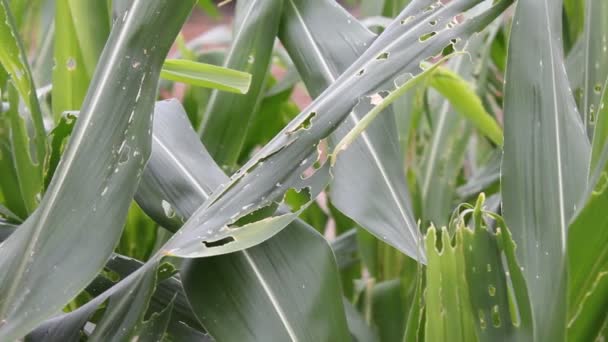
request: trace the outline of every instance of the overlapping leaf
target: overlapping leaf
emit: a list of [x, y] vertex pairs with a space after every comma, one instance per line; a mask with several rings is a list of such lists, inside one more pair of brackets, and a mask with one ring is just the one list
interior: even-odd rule
[[[186, 293], [194, 310], [204, 326], [217, 340], [341, 340], [348, 336], [342, 306], [336, 267], [333, 255], [327, 243], [316, 231], [301, 221], [296, 221], [270, 240], [245, 251], [215, 257], [198, 259], [186, 263], [181, 273]], [[156, 104], [153, 152], [136, 198], [142, 206], [152, 217], [158, 218], [172, 229], [177, 229], [182, 223], [161, 219], [168, 214], [160, 203], [169, 203], [179, 217], [188, 218], [209, 196], [215, 188], [229, 179], [213, 161], [192, 129], [179, 102], [173, 101]]]
[[223, 167], [233, 169], [244, 143], [250, 120], [257, 108], [263, 95], [264, 83], [271, 59], [273, 47], [278, 27], [283, 0], [246, 0], [237, 2], [234, 33], [232, 46], [224, 62], [224, 66], [252, 74], [250, 91], [245, 96], [226, 93], [217, 91], [212, 94], [199, 131], [204, 144], [216, 161]]
[[[115, 27], [91, 86], [72, 137], [63, 158], [38, 210], [7, 240], [0, 247], [0, 334], [7, 340], [19, 338], [58, 310], [90, 282], [102, 267], [115, 246], [140, 174], [150, 151], [151, 113], [160, 67], [170, 46], [194, 4], [191, 0], [177, 4], [170, 1], [135, 1], [128, 13]], [[93, 162], [90, 158], [91, 154], [97, 156]]]

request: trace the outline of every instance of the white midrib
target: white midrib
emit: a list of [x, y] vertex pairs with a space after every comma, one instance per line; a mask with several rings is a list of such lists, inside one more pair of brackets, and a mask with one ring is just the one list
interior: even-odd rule
[[549, 8], [548, 0], [544, 0], [545, 6], [545, 12], [547, 23], [546, 27], [549, 35], [549, 50], [551, 69], [551, 74], [553, 95], [553, 99], [555, 118], [555, 142], [557, 151], [558, 193], [559, 208], [562, 251], [566, 253], [566, 244], [567, 240], [566, 233], [567, 226], [566, 226], [564, 198], [562, 162], [560, 139], [560, 120], [558, 110], [557, 95], [557, 86], [554, 56], [553, 36], [551, 30]]
[[[385, 169], [378, 155], [371, 142], [367, 133], [363, 130], [361, 136], [373, 159], [382, 176], [382, 178], [387, 185], [392, 198], [395, 202], [402, 217], [405, 222], [408, 229], [413, 237], [417, 236], [410, 221], [405, 209], [402, 205], [392, 183], [389, 178]], [[335, 82], [336, 80], [329, 66], [326, 62], [315, 41], [293, 0], [288, 0], [293, 8], [296, 15], [301, 24], [303, 29], [313, 48], [314, 52], [318, 55], [318, 59], [322, 66], [326, 78], [331, 81], [331, 83]], [[352, 110], [349, 115], [349, 117], [356, 126], [359, 120]]]
[[[259, 281], [262, 287], [278, 315], [287, 333], [294, 342], [298, 342], [298, 338], [293, 328], [288, 320], [275, 295], [271, 288], [266, 281], [263, 275], [258, 268], [255, 262], [246, 250], [240, 251], [244, 256], [248, 264]], [[166, 153], [179, 169], [199, 192], [203, 195], [205, 199], [209, 198], [210, 194], [206, 192], [193, 175], [173, 154], [162, 141], [153, 135], [154, 140]]]
[[[58, 169], [54, 178], [53, 187], [48, 193], [48, 199], [42, 208], [31, 236], [26, 248], [23, 253], [26, 257], [22, 258], [6, 295], [6, 300], [0, 309], [0, 317], [3, 317], [6, 312], [6, 307], [9, 303], [23, 277], [24, 269], [30, 261], [31, 252], [37, 244], [45, 224], [57, 201], [59, 191], [56, 189], [61, 189], [66, 180], [75, 158], [82, 146], [82, 141], [87, 134], [93, 115], [88, 115], [83, 118], [81, 125], [84, 129], [76, 131], [70, 142], [74, 148], [68, 149], [62, 161], [62, 166]], [[108, 87], [109, 78], [114, 68], [107, 67], [101, 75], [99, 85], [94, 89], [94, 93], [89, 108], [92, 113], [98, 105], [101, 92]], [[130, 10], [125, 20], [125, 25], [121, 31], [117, 39], [116, 44], [118, 46], [122, 45], [127, 36], [127, 33], [131, 31], [130, 26], [133, 26], [133, 16], [136, 11]], [[111, 53], [109, 60], [105, 65], [117, 65], [118, 63], [120, 49], [114, 49]], [[141, 0], [136, 0], [131, 8], [136, 8]]]

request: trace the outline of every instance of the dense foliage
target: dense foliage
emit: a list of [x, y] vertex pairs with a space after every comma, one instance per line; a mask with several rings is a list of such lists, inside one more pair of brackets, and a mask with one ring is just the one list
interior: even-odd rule
[[[54, 341], [603, 341], [608, 334], [608, 190], [608, 3], [604, 0], [351, 0], [241, 0], [217, 4], [210, 0], [0, 0], [0, 341]], [[200, 30], [201, 20], [212, 28]]]

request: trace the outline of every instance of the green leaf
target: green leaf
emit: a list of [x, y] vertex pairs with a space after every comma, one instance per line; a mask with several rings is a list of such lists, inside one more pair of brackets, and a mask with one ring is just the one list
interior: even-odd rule
[[[522, 280], [522, 272], [515, 259], [513, 242], [508, 231], [500, 217], [482, 210], [484, 198], [482, 194], [475, 208], [468, 206], [468, 212], [473, 214], [472, 228], [467, 227], [464, 223], [464, 214], [453, 222], [457, 227], [453, 239], [445, 226], [439, 233], [433, 226], [428, 230], [425, 240], [428, 256], [426, 300], [426, 324], [425, 339], [429, 341], [475, 341], [514, 341], [531, 340], [532, 336], [531, 314], [526, 287]], [[499, 221], [499, 226], [495, 233], [490, 232], [484, 221], [485, 214]]]
[[564, 0], [563, 9], [564, 7], [564, 37], [566, 50], [570, 50], [569, 46], [572, 47], [572, 51], [576, 48], [574, 46], [585, 27], [585, 3], [589, 4], [590, 1], [584, 0]]
[[144, 320], [144, 315], [153, 292], [156, 282], [156, 273], [153, 269], [152, 264], [149, 264], [152, 270], [144, 271], [132, 274], [136, 277], [130, 282], [124, 282], [130, 286], [119, 286], [117, 291], [109, 298], [108, 303], [103, 318], [99, 321], [89, 339], [91, 341], [130, 340], [135, 338], [138, 329], [137, 325]]
[[147, 260], [153, 254], [157, 236], [157, 227], [156, 223], [146, 216], [136, 203], [133, 202], [130, 207], [125, 227], [115, 252], [140, 260]]
[[4, 113], [0, 118], [0, 173], [3, 177], [0, 177], [0, 193], [3, 199], [2, 200], [4, 205], [17, 216], [21, 218], [27, 217], [27, 212], [22, 198], [17, 175], [13, 159], [10, 138], [10, 131], [8, 118]]
[[41, 111], [28, 62], [26, 53], [20, 40], [18, 30], [13, 17], [10, 12], [7, 0], [0, 0], [0, 40], [2, 43], [0, 50], [0, 62], [4, 68], [10, 75], [20, 95], [29, 111], [30, 116], [34, 129], [34, 134], [31, 138], [35, 153], [29, 157], [32, 165], [41, 176], [46, 149], [45, 133]]
[[501, 182], [504, 216], [517, 244], [518, 257], [524, 269], [533, 309], [535, 340], [543, 341], [547, 340], [558, 341], [564, 339], [566, 322], [566, 242], [568, 223], [574, 214], [586, 188], [590, 151], [589, 145], [565, 72], [561, 39], [561, 1], [528, 1], [518, 2], [511, 33], [505, 91], [504, 110], [505, 140]]
[[[303, 340], [342, 340], [348, 336], [342, 306], [336, 267], [333, 255], [326, 241], [310, 227], [301, 221], [296, 221], [282, 232], [264, 243], [244, 251], [215, 257], [198, 259], [185, 263], [181, 273], [187, 295], [198, 317], [209, 332], [218, 340], [283, 340], [291, 338]], [[178, 101], [157, 103], [155, 121], [153, 153], [142, 180], [137, 198], [142, 207], [154, 218], [162, 217], [166, 212], [155, 203], [171, 203], [176, 215], [187, 218], [204, 202], [214, 188], [229, 180], [204, 149], [197, 136], [190, 126]], [[147, 188], [161, 189], [157, 193], [148, 192]], [[180, 228], [175, 223], [169, 229]], [[174, 189], [193, 189], [186, 192]]]
[[8, 93], [10, 108], [7, 113], [7, 117], [10, 124], [10, 139], [14, 166], [21, 196], [27, 213], [32, 213], [38, 205], [43, 188], [43, 182], [40, 163], [35, 163], [31, 157], [31, 153], [28, 132], [25, 120], [19, 113], [19, 96], [11, 81], [9, 82]]
[[58, 0], [56, 4], [54, 50], [54, 58], [52, 100], [53, 115], [56, 120], [60, 119], [64, 111], [80, 110], [86, 94], [90, 81], [93, 76], [98, 59], [109, 34], [110, 19], [107, 5], [102, 1]]
[[45, 179], [44, 184], [47, 189], [58, 165], [65, 148], [74, 128], [76, 120], [76, 114], [69, 112], [64, 112], [57, 124], [50, 133], [50, 153], [47, 160], [45, 174]]
[[593, 137], [594, 126], [597, 121], [601, 97], [603, 92], [607, 88], [605, 83], [608, 78], [608, 2], [600, 0], [586, 0], [585, 29], [583, 37], [584, 63], [582, 72], [584, 73], [583, 86], [583, 97], [581, 107], [584, 122], [588, 131], [588, 136]]
[[[410, 199], [403, 171], [402, 154], [398, 147], [394, 114], [387, 109], [353, 144], [352, 148], [344, 152], [333, 168], [334, 179], [331, 186], [331, 200], [337, 208], [375, 235], [414, 257], [418, 229], [410, 209]], [[374, 35], [343, 9], [335, 6], [333, 2], [320, 0], [314, 1], [287, 0], [280, 32], [280, 37], [298, 70], [308, 90], [313, 97], [317, 97], [347, 69], [356, 58], [360, 56], [374, 39]], [[360, 107], [355, 108], [330, 138], [330, 145], [334, 146], [344, 136], [358, 123], [366, 112]]]
[[604, 323], [608, 318], [605, 307], [608, 302], [608, 255], [605, 248], [608, 243], [608, 217], [605, 212], [608, 204], [608, 171], [606, 161], [608, 149], [604, 148], [603, 163], [604, 169], [598, 172], [597, 182], [592, 190], [585, 206], [569, 226], [568, 237], [568, 339], [572, 341], [595, 340], [601, 335]]
[[457, 74], [445, 68], [439, 68], [430, 79], [431, 86], [449, 100], [451, 104], [458, 113], [466, 118], [477, 128], [479, 132], [487, 137], [498, 146], [503, 146], [503, 135], [502, 130], [496, 121], [485, 109], [479, 97], [471, 85]]
[[247, 73], [203, 63], [196, 62], [188, 60], [181, 60], [167, 59], [164, 64], [161, 73], [161, 77], [165, 79], [184, 83], [200, 87], [206, 87], [239, 94], [247, 94], [251, 83], [251, 75]]
[[251, 119], [257, 109], [264, 94], [264, 81], [270, 65], [271, 57], [279, 22], [283, 0], [245, 0], [237, 2], [233, 41], [232, 45], [224, 62], [225, 67], [250, 73], [252, 78], [249, 92], [245, 96], [219, 92], [214, 92], [211, 96], [199, 132], [206, 147], [217, 163], [221, 166], [230, 170], [234, 169], [244, 143]]
[[217, 18], [221, 17], [221, 15], [218, 9], [212, 0], [197, 0], [197, 5], [207, 14], [213, 18]]
[[[443, 84], [443, 91], [452, 92], [445, 89], [449, 86], [461, 87], [459, 96], [468, 96], [472, 104], [471, 108], [464, 106], [457, 107], [450, 101], [454, 100], [463, 105], [464, 101], [449, 94], [447, 100], [440, 102], [437, 107], [429, 106], [432, 122], [431, 126], [432, 136], [423, 153], [420, 176], [421, 190], [424, 206], [423, 212], [424, 216], [423, 227], [431, 222], [435, 225], [440, 227], [447, 224], [449, 219], [449, 214], [454, 208], [458, 175], [462, 171], [467, 147], [473, 133], [471, 121], [466, 119], [474, 113], [478, 113], [477, 120], [488, 124], [496, 130], [502, 145], [502, 130], [486, 112], [476, 94], [483, 94], [486, 90], [484, 76], [484, 72], [488, 67], [489, 62], [484, 62], [489, 56], [491, 44], [497, 25], [492, 25], [489, 30], [471, 38], [464, 48], [471, 55], [476, 57], [472, 60], [465, 55], [455, 57], [445, 65], [453, 70], [449, 76], [442, 74], [443, 66], [431, 79], [431, 85]], [[477, 80], [477, 86], [474, 91], [465, 80], [472, 81]], [[450, 83], [451, 76], [456, 76], [455, 82], [460, 85]], [[499, 158], [495, 165], [500, 166]], [[463, 78], [458, 77], [456, 73], [460, 74]]]
[[[59, 310], [91, 281], [102, 267], [116, 244], [143, 166], [149, 154], [151, 114], [161, 65], [180, 28], [194, 5], [194, 0], [177, 3], [167, 0], [145, 1], [135, 1], [127, 16], [117, 22], [102, 57], [73, 134], [61, 162], [38, 209], [13, 235], [0, 246], [0, 295], [3, 299], [0, 309], [0, 333], [7, 341], [19, 338]], [[45, 287], [37, 286], [43, 282]]]
[[395, 279], [374, 284], [372, 291], [372, 318], [375, 326], [379, 334], [381, 341], [401, 341], [405, 330], [408, 307], [405, 306], [404, 294], [402, 292], [401, 280]]
[[602, 166], [599, 163], [601, 155], [608, 141], [608, 78], [607, 78], [603, 88], [603, 93], [597, 105], [597, 122], [595, 126], [592, 144], [591, 162], [590, 173], [591, 174], [596, 171], [597, 168]]

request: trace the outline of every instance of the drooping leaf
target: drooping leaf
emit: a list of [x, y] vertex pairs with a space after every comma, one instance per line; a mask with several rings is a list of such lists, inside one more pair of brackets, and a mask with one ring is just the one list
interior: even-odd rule
[[524, 269], [533, 309], [535, 340], [556, 340], [564, 339], [566, 323], [566, 242], [568, 223], [574, 213], [586, 188], [590, 151], [590, 147], [565, 74], [562, 46], [560, 39], [562, 1], [536, 1], [526, 0], [518, 2], [511, 32], [505, 90], [504, 107], [505, 141], [502, 166], [501, 187], [504, 217], [517, 245], [518, 258]]
[[430, 80], [430, 84], [445, 97], [448, 98], [451, 104], [457, 112], [467, 118], [478, 130], [481, 133], [487, 137], [498, 146], [502, 146], [503, 142], [503, 135], [502, 130], [495, 120], [484, 108], [481, 100], [468, 83], [456, 74], [445, 68], [439, 68], [433, 75]]
[[[411, 49], [411, 43], [419, 41], [418, 32], [404, 34], [414, 22], [401, 23], [399, 17], [340, 78], [326, 90], [279, 134], [234, 175], [231, 180], [209, 198], [186, 223], [182, 229], [182, 234], [175, 235], [163, 251], [169, 255], [189, 258], [215, 255], [239, 250], [260, 242], [274, 235], [295, 217], [285, 214], [267, 218], [237, 230], [228, 228], [231, 223], [248, 214], [273, 205], [290, 189], [310, 188], [311, 198], [315, 197], [328, 174], [327, 163], [310, 176], [304, 179], [301, 174], [318, 160], [317, 143], [329, 135], [336, 124], [342, 121], [360, 98], [394, 78], [397, 70], [420, 72], [418, 56], [436, 54], [456, 36], [465, 36], [485, 26], [502, 11], [510, 2], [499, 2], [484, 13], [460, 25], [441, 31], [421, 44], [416, 44], [417, 49]], [[436, 16], [447, 17], [451, 13], [459, 13], [475, 5], [475, 1], [465, 1], [438, 7], [424, 13], [432, 17]], [[376, 59], [383, 51], [398, 58]], [[218, 241], [226, 242], [220, 246], [211, 246]], [[409, 10], [418, 13], [418, 4]], [[401, 16], [406, 17], [410, 14], [407, 9]]]
[[[185, 263], [181, 273], [186, 293], [198, 317], [211, 335], [220, 340], [283, 340], [287, 339], [312, 340], [342, 340], [347, 335], [336, 267], [333, 255], [326, 241], [310, 227], [300, 221], [296, 221], [270, 240], [245, 251], [215, 257], [198, 259]], [[170, 203], [176, 214], [187, 219], [210, 194], [212, 190], [229, 179], [213, 161], [190, 126], [180, 104], [176, 101], [158, 103], [156, 108], [153, 153], [144, 175], [137, 198], [141, 205], [152, 217], [159, 218], [167, 214], [159, 203]], [[177, 222], [167, 228], [178, 229], [181, 223]], [[151, 192], [144, 190], [153, 187], [161, 191]], [[172, 189], [193, 189], [187, 192]], [[176, 222], [161, 219], [164, 223]], [[215, 275], [211, 280], [209, 274]]]
[[[409, 195], [403, 172], [402, 154], [399, 149], [394, 114], [388, 109], [355, 141], [350, 149], [344, 152], [334, 167], [334, 179], [331, 186], [331, 198], [334, 205], [369, 231], [406, 252], [413, 253], [411, 241], [417, 241], [417, 226], [411, 212]], [[347, 69], [353, 61], [365, 51], [375, 36], [343, 9], [328, 1], [311, 1], [287, 0], [280, 30], [280, 37], [312, 96], [316, 97], [331, 84], [335, 82], [339, 75]], [[329, 139], [333, 146], [355, 126], [366, 112], [357, 106]]]
[[[8, 340], [20, 338], [42, 321], [52, 315], [85, 287], [103, 266], [116, 244], [143, 165], [149, 154], [151, 111], [161, 65], [170, 46], [194, 4], [194, 0], [175, 3], [167, 0], [147, 1], [139, 0], [133, 3], [128, 15], [115, 26], [92, 83], [72, 136], [61, 162], [37, 211], [7, 240], [0, 245], [0, 297], [4, 298], [0, 306], [0, 334]], [[90, 158], [91, 154], [97, 156], [93, 162]], [[87, 258], [83, 260], [82, 253], [86, 253]]]

